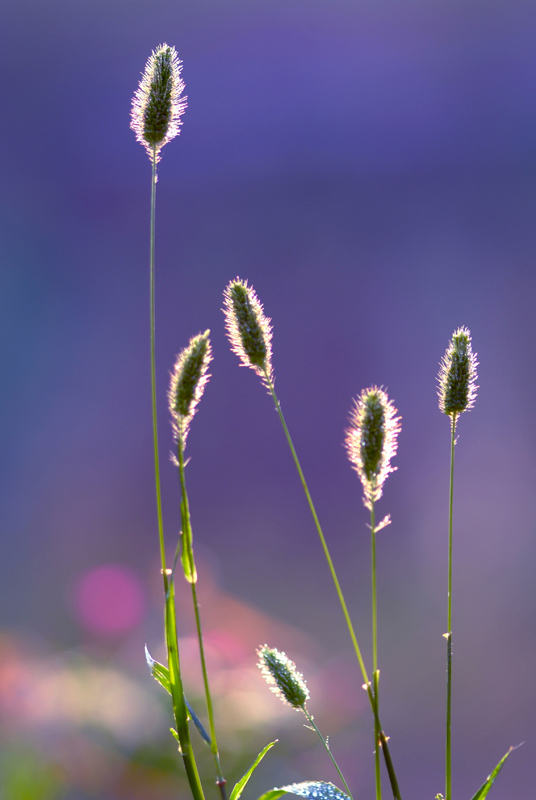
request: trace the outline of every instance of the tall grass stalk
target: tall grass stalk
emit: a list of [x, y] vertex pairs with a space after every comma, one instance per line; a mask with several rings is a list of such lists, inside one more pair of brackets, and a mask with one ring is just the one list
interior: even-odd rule
[[148, 60], [141, 81], [132, 101], [131, 125], [139, 142], [144, 146], [151, 162], [150, 259], [150, 347], [152, 420], [157, 522], [165, 602], [165, 630], [170, 686], [179, 747], [194, 800], [205, 800], [190, 737], [187, 711], [182, 683], [178, 645], [176, 613], [173, 574], [167, 567], [166, 558], [162, 506], [157, 412], [155, 334], [155, 231], [157, 168], [162, 147], [179, 133], [181, 123], [180, 118], [186, 107], [186, 99], [181, 97], [185, 85], [180, 77], [181, 63], [174, 48], [164, 44], [155, 49]]
[[384, 390], [375, 386], [364, 390], [355, 401], [350, 418], [350, 426], [347, 430], [345, 441], [348, 457], [362, 484], [364, 505], [370, 510], [371, 548], [371, 590], [373, 673], [373, 690], [375, 705], [374, 734], [375, 772], [376, 800], [381, 800], [380, 738], [379, 719], [379, 675], [377, 648], [378, 632], [377, 614], [376, 537], [377, 531], [390, 523], [389, 515], [377, 526], [375, 518], [375, 502], [381, 497], [386, 477], [395, 469], [390, 465], [397, 449], [397, 441], [400, 430], [400, 418], [396, 416], [397, 411]]
[[374, 694], [373, 686], [369, 678], [344, 596], [328, 546], [294, 445], [277, 396], [275, 391], [272, 364], [271, 338], [272, 332], [270, 321], [264, 314], [263, 308], [254, 291], [246, 282], [236, 279], [227, 286], [224, 296], [224, 309], [227, 331], [233, 351], [237, 354], [243, 365], [252, 368], [259, 376], [271, 395], [287, 441], [323, 550], [358, 662], [375, 722], [393, 794], [394, 800], [401, 800], [401, 795], [391, 757], [387, 738], [381, 724]]
[[463, 327], [454, 332], [446, 352], [440, 364], [438, 379], [439, 409], [450, 417], [451, 427], [449, 495], [448, 550], [447, 631], [445, 635], [447, 642], [447, 685], [446, 708], [445, 754], [445, 800], [452, 800], [452, 615], [453, 514], [454, 460], [456, 437], [456, 428], [459, 415], [473, 407], [476, 398], [477, 360], [473, 351], [470, 331]]

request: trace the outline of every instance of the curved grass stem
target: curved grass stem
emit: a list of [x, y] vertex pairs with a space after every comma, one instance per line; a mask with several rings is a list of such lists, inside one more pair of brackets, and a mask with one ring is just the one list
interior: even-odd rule
[[321, 543], [322, 547], [334, 585], [359, 665], [373, 714], [390, 782], [394, 800], [401, 800], [401, 796], [388, 745], [387, 737], [382, 729], [374, 695], [374, 691], [367, 672], [348, 609], [319, 519], [309, 491], [307, 483], [287, 426], [269, 373], [265, 369], [264, 374], [265, 383], [272, 397], [290, 449]]

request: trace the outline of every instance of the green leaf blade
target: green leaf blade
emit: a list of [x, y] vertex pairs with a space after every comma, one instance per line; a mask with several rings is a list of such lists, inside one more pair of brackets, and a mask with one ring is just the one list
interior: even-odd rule
[[485, 782], [473, 797], [472, 800], [484, 800], [487, 796], [495, 780], [511, 752], [521, 745], [517, 745], [516, 747], [510, 747], [506, 754], [501, 759]]
[[245, 774], [237, 783], [233, 789], [229, 800], [238, 800], [251, 776], [268, 751], [274, 746], [277, 741], [277, 739], [267, 745], [259, 754], [248, 771]]
[[152, 658], [148, 649], [145, 645], [145, 654], [146, 660], [152, 675], [163, 687], [167, 692], [171, 694], [171, 686], [169, 669], [159, 662]]

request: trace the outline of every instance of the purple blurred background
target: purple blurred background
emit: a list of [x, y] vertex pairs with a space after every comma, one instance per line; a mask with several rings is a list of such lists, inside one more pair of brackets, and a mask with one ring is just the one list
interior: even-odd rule
[[[40, 719], [33, 690], [45, 672], [61, 682], [78, 669], [113, 670], [151, 692], [147, 704], [166, 703], [145, 672], [143, 644], [160, 653], [162, 629], [152, 466], [148, 326], [149, 161], [129, 128], [130, 100], [150, 51], [163, 41], [175, 45], [182, 59], [189, 105], [180, 137], [163, 150], [157, 197], [157, 340], [165, 514], [171, 551], [178, 527], [176, 473], [166, 457], [172, 445], [164, 395], [175, 355], [199, 330], [212, 329], [213, 375], [190, 434], [188, 479], [195, 540], [207, 597], [203, 610], [216, 644], [233, 641], [226, 676], [240, 663], [254, 678], [255, 648], [272, 634], [320, 688], [310, 706], [360, 797], [373, 797], [370, 716], [318, 540], [270, 399], [252, 372], [240, 368], [224, 337], [222, 290], [237, 275], [252, 282], [273, 323], [276, 386], [365, 649], [369, 653], [369, 539], [359, 485], [341, 446], [352, 400], [366, 385], [384, 384], [403, 418], [396, 473], [389, 478], [377, 514], [391, 513], [394, 522], [378, 538], [383, 719], [405, 797], [428, 800], [442, 790], [449, 424], [437, 408], [435, 375], [450, 336], [458, 325], [469, 326], [480, 362], [478, 403], [459, 423], [455, 493], [454, 662], [454, 792], [469, 799], [510, 744], [526, 743], [509, 760], [491, 795], [496, 800], [532, 796], [536, 740], [535, 335], [536, 269], [536, 5], [519, 0], [452, 0], [448, 3], [335, 0], [188, 0], [24, 1], [3, 8], [0, 55], [2, 73], [0, 338], [2, 355], [0, 653], [12, 672], [0, 671], [1, 746], [0, 783], [7, 800], [30, 797], [75, 800], [165, 800], [176, 796], [180, 776], [164, 711], [146, 736], [160, 736], [173, 767], [154, 767], [154, 784], [124, 780], [135, 747], [128, 735], [151, 716], [143, 711], [123, 732], [74, 712], [70, 720]], [[274, 707], [250, 721], [250, 734], [232, 732], [229, 758], [237, 772], [271, 736], [280, 738], [247, 796], [283, 781], [335, 778], [297, 716]], [[30, 795], [22, 793], [24, 764], [43, 764]], [[268, 693], [259, 677], [245, 706], [250, 709]], [[81, 748], [63, 762], [62, 749], [75, 730]], [[239, 703], [228, 703], [223, 724], [231, 727]], [[53, 691], [45, 680], [41, 700]]]

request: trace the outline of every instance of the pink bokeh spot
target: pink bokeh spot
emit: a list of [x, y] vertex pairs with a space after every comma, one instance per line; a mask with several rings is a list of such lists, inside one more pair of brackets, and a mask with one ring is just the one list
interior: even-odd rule
[[140, 581], [132, 571], [121, 565], [106, 564], [91, 570], [82, 575], [75, 586], [74, 595], [74, 608], [76, 617], [82, 626], [93, 633], [101, 635], [111, 635], [126, 632], [139, 623], [143, 617], [145, 608], [144, 593]]

